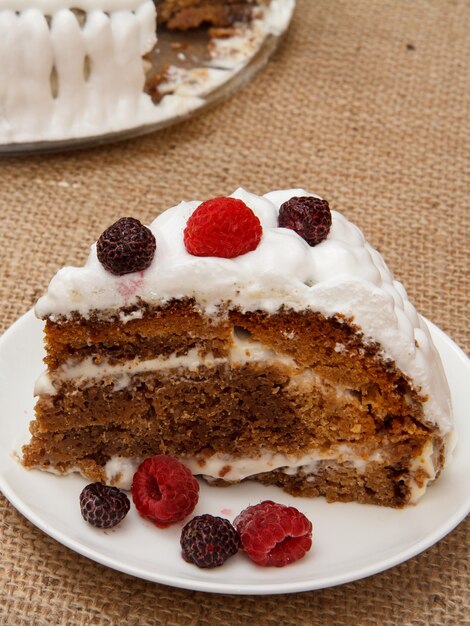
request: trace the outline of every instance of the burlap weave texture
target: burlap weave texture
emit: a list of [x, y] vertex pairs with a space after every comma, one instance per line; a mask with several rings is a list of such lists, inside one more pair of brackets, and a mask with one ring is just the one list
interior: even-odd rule
[[[280, 187], [302, 186], [321, 194], [362, 228], [406, 286], [416, 307], [468, 351], [470, 347], [468, 245], [470, 230], [470, 131], [469, 116], [470, 3], [466, 0], [299, 0], [296, 15], [286, 39], [268, 67], [231, 100], [186, 123], [143, 138], [76, 153], [0, 160], [0, 275], [1, 332], [30, 307], [59, 266], [84, 262], [89, 245], [107, 225], [122, 215], [133, 215], [147, 222], [160, 211], [182, 200], [229, 193], [240, 185], [259, 193]], [[321, 591], [274, 597], [231, 597], [167, 588], [111, 571], [68, 550], [36, 529], [0, 496], [0, 625], [136, 625], [308, 625], [366, 626], [470, 624], [469, 547], [470, 524], [468, 520], [431, 549], [396, 568], [362, 581]]]

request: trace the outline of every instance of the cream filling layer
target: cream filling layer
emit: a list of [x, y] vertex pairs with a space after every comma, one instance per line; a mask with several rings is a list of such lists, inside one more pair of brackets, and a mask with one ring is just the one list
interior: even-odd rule
[[[202, 367], [211, 368], [222, 365], [236, 368], [248, 364], [265, 364], [288, 369], [290, 377], [289, 387], [307, 391], [315, 387], [329, 386], [322, 378], [313, 371], [297, 364], [293, 358], [284, 355], [280, 355], [256, 342], [238, 342], [230, 349], [228, 357], [216, 357], [211, 354], [202, 355], [196, 347], [184, 355], [174, 355], [145, 360], [134, 359], [123, 364], [112, 365], [105, 361], [96, 365], [90, 356], [78, 363], [72, 361], [62, 366], [51, 375], [48, 371], [44, 371], [35, 382], [34, 396], [55, 396], [63, 383], [73, 381], [77, 388], [83, 389], [92, 386], [98, 381], [113, 385], [114, 392], [124, 389], [131, 383], [133, 376], [148, 373], [183, 369], [193, 373]], [[332, 390], [338, 399], [352, 398], [353, 391], [345, 387], [335, 386]]]
[[61, 383], [75, 381], [81, 388], [92, 385], [96, 380], [113, 382], [115, 392], [124, 389], [130, 382], [133, 375], [181, 368], [194, 372], [203, 367], [210, 368], [225, 364], [236, 367], [249, 363], [263, 362], [286, 367], [299, 373], [302, 369], [293, 358], [279, 354], [257, 342], [246, 339], [234, 337], [234, 341], [228, 357], [216, 357], [211, 354], [202, 354], [198, 348], [193, 348], [184, 355], [173, 354], [167, 357], [161, 357], [145, 360], [134, 359], [125, 363], [112, 365], [106, 361], [98, 364], [94, 363], [92, 357], [88, 357], [80, 362], [72, 361], [66, 363], [53, 372], [52, 376], [46, 371], [37, 379], [34, 391], [35, 395], [55, 395]]
[[[228, 454], [217, 453], [209, 457], [186, 457], [180, 459], [191, 471], [194, 475], [201, 475], [210, 480], [223, 480], [229, 482], [238, 482], [258, 474], [280, 470], [291, 477], [301, 472], [307, 482], [315, 482], [315, 476], [321, 467], [320, 463], [331, 462], [348, 465], [354, 468], [358, 474], [364, 474], [371, 463], [380, 463], [386, 461], [385, 451], [377, 450], [367, 458], [354, 451], [350, 446], [342, 444], [329, 450], [312, 450], [307, 454], [296, 456], [266, 451], [261, 453], [256, 457], [241, 457], [235, 458]], [[424, 446], [421, 455], [412, 461], [407, 486], [410, 490], [410, 503], [416, 503], [426, 491], [428, 483], [436, 478], [436, 470], [434, 464], [434, 449], [431, 441]], [[143, 458], [126, 458], [117, 456], [111, 458], [105, 465], [106, 482], [124, 489], [131, 489], [133, 476]], [[414, 474], [420, 474], [419, 483]], [[426, 477], [421, 476], [424, 470]]]

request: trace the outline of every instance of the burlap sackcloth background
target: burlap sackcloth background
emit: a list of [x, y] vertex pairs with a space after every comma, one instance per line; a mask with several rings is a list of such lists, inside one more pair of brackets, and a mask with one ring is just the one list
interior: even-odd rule
[[[181, 200], [231, 193], [240, 184], [260, 194], [275, 188], [303, 186], [322, 195], [359, 225], [406, 286], [418, 309], [466, 349], [470, 348], [468, 317], [469, 295], [468, 248], [469, 238], [469, 116], [470, 3], [463, 0], [301, 0], [287, 38], [268, 67], [248, 86], [225, 103], [190, 122], [143, 138], [83, 152], [0, 160], [0, 294], [2, 331], [29, 309], [59, 266], [84, 262], [89, 245], [111, 221], [129, 214], [148, 222], [157, 213]], [[32, 526], [4, 499], [0, 497], [0, 621], [1, 625], [48, 624], [98, 625], [119, 624], [231, 625], [240, 624], [428, 625], [469, 624], [469, 520], [435, 546], [398, 567], [362, 581], [320, 591], [281, 596], [251, 597], [221, 596], [169, 588], [114, 572], [68, 550]]]

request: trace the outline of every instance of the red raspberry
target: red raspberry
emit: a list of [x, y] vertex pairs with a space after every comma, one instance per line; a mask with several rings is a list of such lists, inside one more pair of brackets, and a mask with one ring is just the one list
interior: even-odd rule
[[265, 501], [259, 504], [249, 507], [240, 513], [233, 523], [240, 535], [242, 548], [250, 559], [258, 565], [280, 567], [294, 562], [302, 558], [310, 548], [312, 544], [312, 524], [305, 516], [295, 508], [269, 501]]
[[98, 482], [87, 485], [82, 491], [80, 495], [80, 504], [82, 516], [87, 522], [96, 527], [101, 528], [112, 528], [125, 518], [130, 508], [130, 503], [128, 498], [125, 494], [115, 487], [111, 487]]
[[331, 227], [332, 220], [328, 201], [313, 197], [294, 197], [281, 205], [279, 213], [278, 222], [279, 227], [289, 228], [293, 230], [303, 238], [312, 247], [322, 242], [327, 236]]
[[103, 232], [97, 242], [97, 257], [106, 270], [116, 275], [122, 275], [147, 269], [153, 260], [156, 248], [156, 241], [152, 232], [137, 219], [130, 217], [120, 219]]
[[262, 228], [259, 220], [250, 208], [241, 200], [229, 197], [219, 197], [202, 203], [193, 213], [188, 220], [184, 233], [184, 242], [187, 250], [191, 255], [204, 257], [209, 256], [227, 258], [233, 258], [256, 249], [262, 236]]
[[147, 459], [140, 465], [133, 477], [132, 490], [133, 501], [140, 515], [152, 521], [156, 526], [163, 528], [182, 520], [193, 511], [198, 501], [199, 485], [189, 469], [179, 462], [176, 458], [164, 455], [158, 455]]
[[229, 558], [238, 552], [240, 545], [240, 538], [237, 532], [229, 520], [207, 514], [195, 517], [183, 527], [180, 541], [183, 557], [187, 562], [192, 563], [201, 568], [212, 568], [220, 566]]

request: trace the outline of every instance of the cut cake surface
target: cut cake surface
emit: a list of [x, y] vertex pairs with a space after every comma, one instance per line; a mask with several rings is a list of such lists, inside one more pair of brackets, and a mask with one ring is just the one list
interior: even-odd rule
[[128, 487], [137, 464], [146, 457], [161, 453], [179, 457], [193, 472], [218, 485], [251, 479], [279, 486], [296, 495], [323, 495], [332, 501], [355, 501], [395, 506], [416, 502], [442, 469], [451, 444], [453, 428], [449, 392], [439, 358], [425, 324], [410, 303], [403, 286], [394, 279], [379, 253], [368, 244], [360, 230], [335, 210], [328, 238], [312, 248], [295, 231], [277, 227], [279, 207], [291, 197], [310, 195], [303, 190], [285, 190], [257, 196], [240, 189], [233, 194], [255, 212], [264, 230], [257, 249], [232, 259], [191, 256], [184, 247], [183, 232], [187, 221], [200, 202], [184, 202], [158, 216], [150, 227], [158, 245], [152, 264], [145, 271], [115, 277], [99, 263], [94, 244], [85, 267], [60, 269], [36, 307], [37, 315], [45, 320], [46, 370], [36, 384], [37, 403], [31, 441], [24, 449], [23, 464], [57, 472], [79, 471], [89, 478]]
[[269, 0], [157, 0], [156, 3], [158, 11], [159, 23], [164, 24], [170, 29], [185, 30], [207, 24], [218, 27], [225, 27], [251, 19], [255, 7], [261, 4], [269, 4]]

